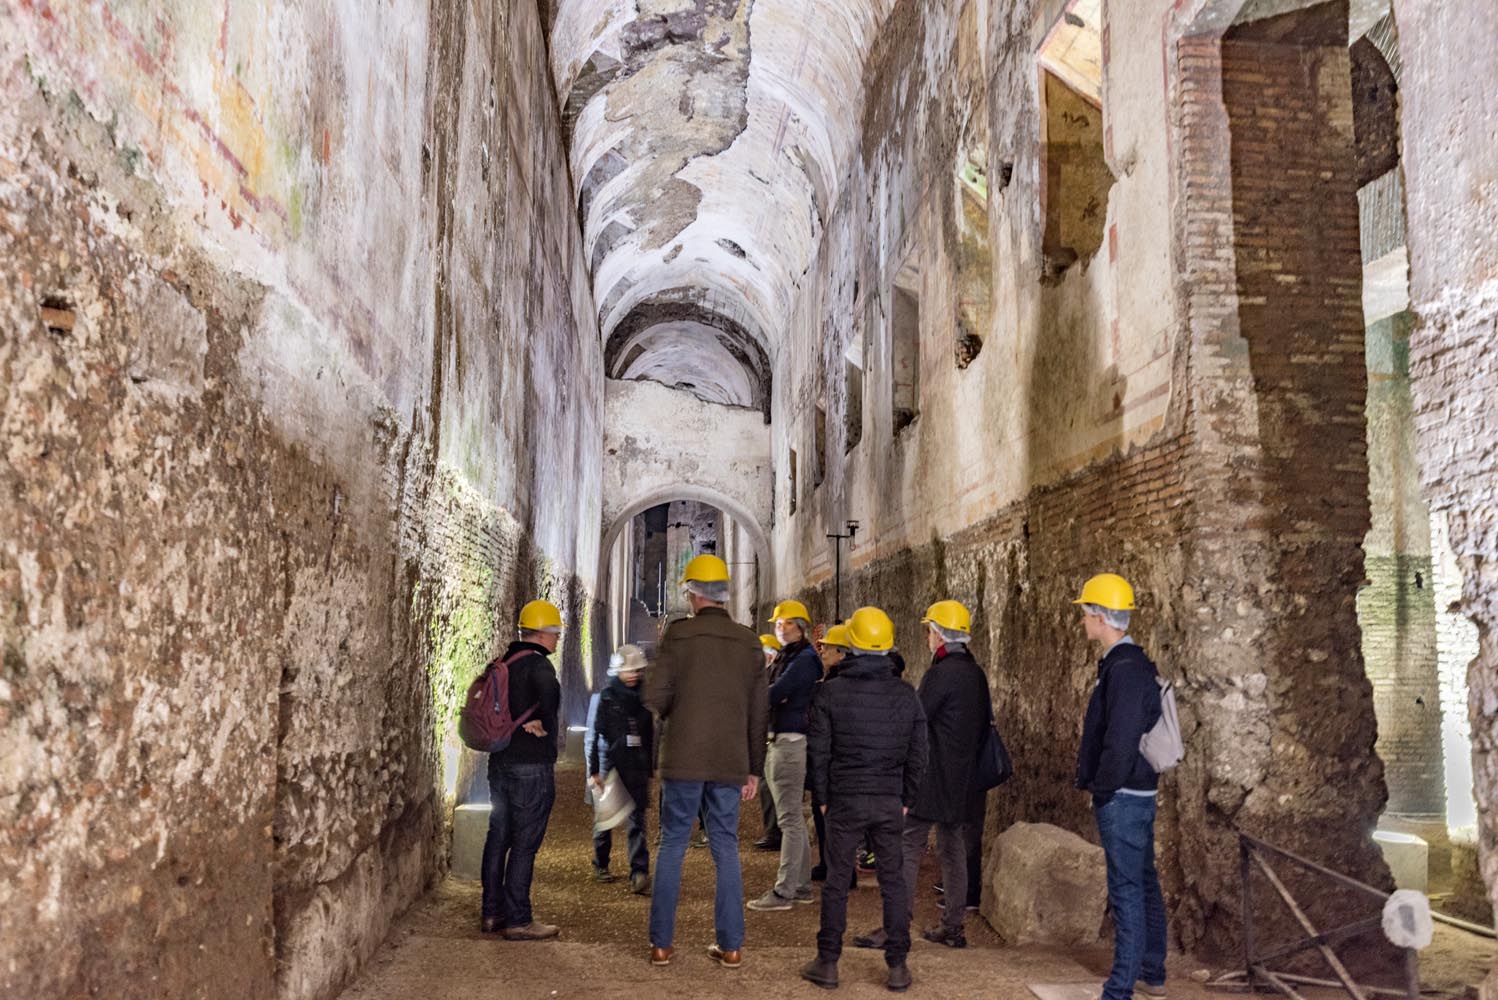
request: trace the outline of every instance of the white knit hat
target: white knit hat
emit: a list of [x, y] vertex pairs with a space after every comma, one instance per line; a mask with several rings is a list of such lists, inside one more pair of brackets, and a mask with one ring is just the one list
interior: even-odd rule
[[644, 653], [637, 645], [627, 644], [620, 647], [612, 654], [608, 671], [609, 676], [617, 676], [627, 673], [638, 673], [644, 671], [646, 664], [646, 658]]

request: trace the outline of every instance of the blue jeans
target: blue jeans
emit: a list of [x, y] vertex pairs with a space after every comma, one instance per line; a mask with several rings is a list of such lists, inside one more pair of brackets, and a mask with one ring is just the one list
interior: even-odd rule
[[554, 765], [546, 763], [491, 766], [489, 773], [491, 812], [482, 858], [482, 916], [500, 918], [506, 927], [522, 927], [533, 922], [530, 895], [535, 856], [544, 837], [555, 797]]
[[740, 801], [740, 786], [712, 782], [666, 780], [662, 782], [659, 848], [650, 907], [649, 931], [652, 947], [672, 947], [676, 912], [682, 876], [683, 861], [692, 827], [699, 810], [703, 811], [710, 849], [716, 870], [715, 923], [717, 945], [726, 951], [741, 950], [745, 934], [742, 880], [737, 836]]
[[1093, 807], [1106, 859], [1108, 898], [1115, 925], [1115, 956], [1111, 974], [1103, 988], [1103, 1000], [1133, 1000], [1135, 982], [1141, 979], [1152, 986], [1165, 984], [1166, 917], [1155, 865], [1154, 844], [1155, 797], [1117, 794], [1104, 804]]

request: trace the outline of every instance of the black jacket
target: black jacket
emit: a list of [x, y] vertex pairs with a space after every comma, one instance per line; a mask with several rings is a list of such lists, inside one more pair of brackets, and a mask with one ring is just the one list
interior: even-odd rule
[[1162, 712], [1156, 667], [1140, 647], [1131, 643], [1121, 643], [1114, 646], [1099, 663], [1098, 678], [1086, 712], [1077, 768], [1076, 787], [1090, 791], [1100, 805], [1121, 788], [1142, 791], [1155, 790], [1158, 785], [1158, 775], [1139, 751], [1140, 740], [1157, 722]]
[[589, 775], [603, 775], [615, 767], [623, 774], [648, 777], [653, 767], [653, 717], [642, 701], [638, 688], [632, 688], [617, 677], [612, 677], [604, 688], [595, 696], [596, 702], [589, 721], [587, 745], [585, 749]]
[[905, 807], [911, 807], [927, 764], [926, 725], [920, 702], [911, 686], [895, 677], [890, 659], [878, 654], [862, 654], [842, 661], [837, 676], [824, 682], [813, 701], [808, 732], [808, 768], [815, 800], [830, 805], [835, 797], [857, 795], [897, 796]]
[[537, 737], [521, 729], [516, 730], [509, 745], [504, 751], [489, 755], [490, 773], [499, 764], [555, 763], [558, 756], [558, 712], [560, 701], [560, 686], [546, 648], [534, 643], [517, 641], [511, 644], [504, 655], [504, 660], [521, 652], [533, 654], [522, 656], [508, 666], [511, 715], [518, 720], [524, 712], [536, 705], [527, 722], [539, 719], [548, 735]]
[[991, 697], [985, 673], [965, 647], [938, 650], [920, 682], [919, 695], [927, 723], [929, 764], [910, 813], [921, 819], [942, 823], [961, 823], [968, 814], [971, 787], [979, 751], [989, 720]]
[[778, 654], [768, 694], [770, 709], [770, 733], [805, 733], [812, 696], [822, 676], [821, 662], [814, 648], [803, 639], [788, 645]]

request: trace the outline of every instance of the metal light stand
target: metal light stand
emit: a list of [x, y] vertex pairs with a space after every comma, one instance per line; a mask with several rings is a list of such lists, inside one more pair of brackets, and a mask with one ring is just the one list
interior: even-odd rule
[[834, 623], [842, 622], [841, 607], [841, 544], [844, 539], [851, 541], [856, 534], [859, 527], [859, 522], [849, 519], [846, 523], [846, 534], [829, 533], [826, 537], [833, 540], [835, 545], [835, 600]]

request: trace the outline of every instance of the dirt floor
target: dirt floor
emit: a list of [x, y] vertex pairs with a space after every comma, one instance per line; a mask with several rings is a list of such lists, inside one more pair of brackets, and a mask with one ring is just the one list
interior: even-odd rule
[[[559, 941], [515, 944], [478, 934], [479, 884], [447, 878], [403, 919], [342, 1000], [428, 1000], [449, 996], [496, 998], [645, 997], [821, 997], [825, 992], [799, 980], [796, 970], [814, 955], [819, 906], [807, 904], [779, 914], [748, 911], [744, 965], [732, 972], [709, 962], [704, 950], [712, 941], [713, 868], [707, 849], [688, 849], [677, 923], [676, 959], [669, 968], [648, 965], [647, 898], [630, 895], [626, 881], [601, 886], [592, 880], [590, 832], [591, 813], [583, 803], [581, 770], [565, 767], [558, 770], [558, 798], [547, 839], [538, 858], [533, 897], [536, 919], [562, 926]], [[1031, 984], [1069, 984], [1096, 989], [1105, 977], [1112, 955], [1107, 947], [1077, 952], [1004, 946], [979, 915], [969, 914], [967, 950], [953, 950], [918, 940], [908, 961], [916, 982], [911, 993], [952, 999], [1032, 1000]], [[1460, 998], [1494, 961], [1494, 942], [1443, 929], [1422, 959], [1423, 996]], [[758, 807], [745, 807], [740, 828], [746, 899], [760, 895], [773, 881], [778, 857], [747, 847], [760, 834]], [[841, 995], [884, 996], [882, 954], [852, 948], [849, 941], [840, 966]], [[1206, 988], [1193, 978], [1219, 974], [1184, 956], [1171, 956], [1169, 991], [1172, 1000], [1202, 1000], [1234, 994]], [[869, 930], [880, 924], [878, 891], [872, 876], [862, 877], [850, 900], [850, 929]], [[934, 858], [928, 854], [920, 882], [916, 922], [926, 926], [937, 921]], [[1335, 991], [1307, 990], [1307, 1000], [1345, 996]], [[623, 856], [623, 834], [615, 835], [615, 870]]]

